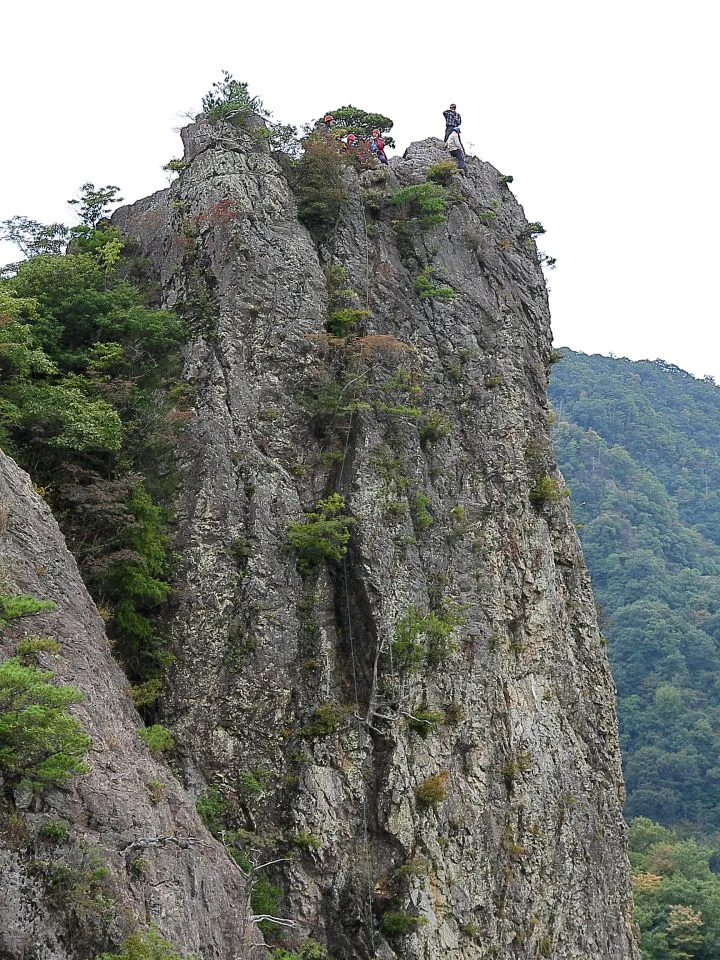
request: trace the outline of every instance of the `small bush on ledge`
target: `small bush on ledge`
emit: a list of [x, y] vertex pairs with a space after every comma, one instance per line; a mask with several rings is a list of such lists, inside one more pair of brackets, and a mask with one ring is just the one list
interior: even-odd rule
[[349, 714], [353, 712], [353, 707], [329, 703], [318, 706], [315, 711], [311, 722], [300, 730], [301, 735], [308, 737], [314, 737], [331, 736], [339, 731]]
[[445, 214], [447, 203], [445, 192], [440, 185], [432, 183], [425, 183], [401, 188], [392, 192], [389, 198], [389, 204], [397, 209], [401, 219], [416, 221], [422, 229], [428, 229], [444, 222], [446, 218]]
[[433, 165], [429, 168], [427, 176], [429, 181], [445, 186], [450, 184], [454, 175], [458, 173], [458, 167], [455, 161], [450, 159], [445, 159]]
[[47, 610], [53, 610], [57, 607], [53, 601], [41, 600], [29, 594], [17, 594], [15, 595], [0, 595], [0, 626], [6, 626], [9, 621]]
[[21, 640], [18, 643], [16, 652], [19, 659], [26, 665], [35, 662], [39, 654], [44, 653], [54, 656], [59, 656], [62, 650], [62, 645], [56, 640], [50, 637], [38, 636], [32, 636]]
[[178, 953], [170, 942], [161, 937], [154, 928], [145, 933], [136, 933], [124, 942], [118, 953], [97, 955], [96, 960], [187, 960], [182, 955]]
[[520, 237], [530, 239], [542, 234], [546, 233], [544, 226], [539, 222], [531, 222], [520, 232]]
[[438, 711], [434, 711], [424, 707], [412, 711], [412, 715], [408, 719], [408, 727], [425, 739], [432, 730], [445, 720], [445, 715]]
[[414, 288], [420, 297], [424, 299], [429, 298], [437, 298], [449, 300], [454, 300], [456, 296], [455, 291], [449, 285], [438, 285], [432, 268], [427, 267], [414, 279], [413, 284]]
[[174, 747], [175, 743], [173, 735], [167, 728], [160, 724], [155, 724], [144, 728], [139, 728], [137, 732], [150, 751], [155, 755], [161, 755]]
[[447, 782], [449, 778], [449, 773], [446, 769], [433, 776], [426, 778], [414, 791], [418, 804], [423, 807], [428, 808], [436, 806], [447, 798]]
[[340, 494], [334, 493], [324, 500], [320, 500], [316, 510], [309, 513], [304, 521], [289, 525], [288, 538], [298, 555], [297, 566], [301, 573], [309, 573], [314, 566], [326, 560], [339, 561], [345, 555], [351, 534], [350, 527], [355, 522], [355, 518], [345, 513], [345, 500]]
[[546, 474], [537, 478], [534, 485], [530, 491], [529, 496], [530, 502], [536, 506], [540, 506], [544, 504], [561, 500], [569, 495], [569, 489], [562, 487], [558, 481], [556, 481]]
[[329, 317], [326, 326], [327, 331], [331, 334], [336, 337], [342, 338], [346, 337], [354, 332], [359, 321], [370, 314], [369, 310], [350, 308], [345, 307], [333, 310], [329, 313]]
[[388, 912], [383, 915], [380, 924], [380, 930], [386, 937], [400, 937], [405, 936], [415, 931], [419, 925], [427, 923], [427, 920], [423, 917], [414, 916], [403, 912]]

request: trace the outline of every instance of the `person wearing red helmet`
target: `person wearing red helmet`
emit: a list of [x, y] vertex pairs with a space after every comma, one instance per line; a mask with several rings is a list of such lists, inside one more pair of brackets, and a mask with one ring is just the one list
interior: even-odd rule
[[332, 125], [334, 122], [333, 116], [328, 114], [324, 119], [323, 125], [319, 127], [319, 132], [324, 136], [329, 137], [333, 135], [332, 130]]
[[388, 159], [385, 153], [385, 140], [381, 137], [379, 128], [372, 129], [372, 138], [370, 141], [370, 148], [373, 155], [383, 164], [388, 165]]

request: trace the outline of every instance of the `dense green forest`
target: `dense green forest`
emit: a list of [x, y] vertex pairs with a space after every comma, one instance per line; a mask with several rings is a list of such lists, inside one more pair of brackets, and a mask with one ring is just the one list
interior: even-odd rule
[[720, 879], [711, 867], [715, 854], [712, 848], [693, 839], [679, 840], [670, 830], [639, 816], [629, 826], [629, 854], [633, 877], [633, 889], [635, 904], [635, 918], [640, 928], [640, 942], [644, 960], [715, 960], [720, 954]]
[[0, 274], [0, 447], [30, 472], [37, 489], [51, 505], [101, 613], [117, 655], [134, 685], [136, 705], [147, 708], [157, 698], [168, 657], [156, 617], [170, 593], [169, 504], [174, 481], [173, 455], [175, 435], [187, 418], [184, 389], [177, 380], [183, 324], [172, 312], [153, 308], [151, 287], [142, 281], [143, 264], [106, 218], [118, 188], [84, 184], [78, 205], [81, 224], [71, 229], [59, 224], [46, 226], [19, 216], [0, 224], [0, 235], [11, 236], [29, 258]]
[[618, 692], [621, 735], [628, 796], [626, 816], [645, 816], [687, 834], [713, 834], [720, 826], [720, 390], [710, 379], [700, 380], [662, 361], [638, 362], [562, 351], [566, 358], [554, 368], [549, 395], [557, 414], [555, 440], [558, 461], [571, 490], [572, 505], [602, 615]]

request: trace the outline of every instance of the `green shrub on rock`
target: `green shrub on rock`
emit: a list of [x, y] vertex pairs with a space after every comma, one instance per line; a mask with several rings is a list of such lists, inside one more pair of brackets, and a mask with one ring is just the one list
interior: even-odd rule
[[434, 183], [446, 186], [450, 184], [454, 175], [458, 173], [458, 167], [455, 161], [450, 159], [446, 159], [438, 162], [430, 167], [427, 174], [428, 180]]
[[175, 744], [175, 740], [172, 734], [167, 728], [160, 724], [156, 724], [143, 728], [139, 728], [137, 731], [140, 737], [154, 755], [160, 755], [172, 749]]
[[332, 703], [319, 705], [315, 710], [311, 723], [299, 730], [303, 736], [312, 737], [330, 736], [339, 731], [349, 714], [353, 713], [353, 708]]
[[54, 656], [58, 656], [62, 649], [62, 645], [56, 640], [50, 637], [36, 636], [33, 636], [20, 640], [17, 645], [16, 654], [25, 665], [35, 662], [38, 654], [45, 653]]
[[441, 712], [422, 707], [414, 709], [408, 719], [408, 727], [425, 739], [432, 730], [445, 720], [445, 715]]
[[56, 606], [54, 602], [40, 599], [28, 594], [17, 594], [15, 595], [0, 595], [0, 626], [5, 626], [9, 621], [47, 610], [53, 610]]
[[423, 807], [434, 807], [446, 799], [447, 795], [447, 784], [449, 777], [449, 773], [446, 769], [437, 774], [425, 779], [414, 791], [418, 804]]
[[425, 918], [411, 915], [403, 912], [396, 911], [384, 913], [380, 923], [380, 929], [383, 934], [388, 937], [400, 937], [405, 936], [415, 931], [419, 925], [427, 922]]
[[355, 522], [355, 518], [345, 513], [345, 500], [339, 493], [333, 493], [324, 500], [320, 500], [316, 510], [308, 513], [304, 521], [289, 525], [288, 537], [298, 556], [297, 567], [303, 573], [309, 573], [314, 566], [326, 560], [339, 561], [345, 555], [351, 534], [350, 527]]
[[68, 823], [63, 820], [58, 820], [54, 821], [48, 821], [41, 826], [38, 831], [38, 836], [45, 841], [51, 843], [66, 843], [70, 838], [70, 829]]
[[177, 952], [171, 943], [159, 935], [156, 929], [151, 929], [144, 933], [137, 933], [127, 939], [117, 953], [106, 953], [96, 956], [95, 960], [190, 960]]
[[539, 506], [544, 504], [561, 500], [569, 495], [569, 490], [561, 486], [559, 482], [547, 475], [537, 477], [529, 495], [530, 502], [535, 506]]
[[330, 312], [326, 327], [329, 333], [336, 337], [346, 337], [354, 332], [360, 320], [369, 315], [369, 311], [364, 309], [344, 308], [340, 308]]
[[308, 938], [292, 951], [287, 950], [283, 948], [276, 948], [271, 951], [272, 960], [332, 960], [324, 946], [312, 938]]
[[413, 280], [413, 287], [422, 299], [435, 298], [450, 300], [454, 300], [456, 296], [455, 291], [449, 285], [439, 285], [436, 279], [435, 272], [431, 267], [427, 267]]
[[413, 673], [421, 671], [425, 667], [434, 667], [447, 660], [456, 649], [457, 645], [452, 636], [455, 627], [464, 622], [451, 603], [444, 603], [440, 611], [431, 611], [426, 614], [416, 606], [410, 605], [406, 613], [397, 624], [392, 645], [393, 665], [399, 670]]
[[389, 204], [397, 209], [400, 219], [416, 221], [422, 229], [428, 229], [444, 222], [446, 218], [445, 213], [447, 205], [446, 194], [442, 187], [433, 183], [425, 183], [400, 188], [392, 192], [389, 198]]

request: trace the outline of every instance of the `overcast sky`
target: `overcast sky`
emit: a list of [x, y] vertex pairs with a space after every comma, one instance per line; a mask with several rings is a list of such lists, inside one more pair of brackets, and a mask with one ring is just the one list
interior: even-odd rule
[[[168, 184], [162, 165], [182, 152], [176, 131], [225, 67], [259, 94], [278, 120], [299, 124], [347, 103], [392, 116], [398, 148], [443, 130], [442, 112], [453, 99], [463, 116], [463, 137], [469, 150], [515, 178], [513, 188], [529, 219], [542, 221], [547, 231], [539, 246], [558, 260], [549, 282], [556, 345], [638, 359], [660, 357], [699, 375], [720, 376], [720, 322], [717, 287], [720, 246], [720, 176], [718, 124], [720, 6], [712, 0], [602, 0], [508, 0], [457, 4], [275, 0], [269, 3], [169, 0], [128, 0], [112, 6], [86, 0], [33, 0], [4, 10], [0, 86], [3, 92], [3, 144], [0, 165], [0, 221], [20, 213], [41, 221], [76, 221], [65, 203], [84, 181], [121, 186], [125, 200], [133, 201]], [[15, 247], [0, 243], [0, 263], [18, 259]]]

